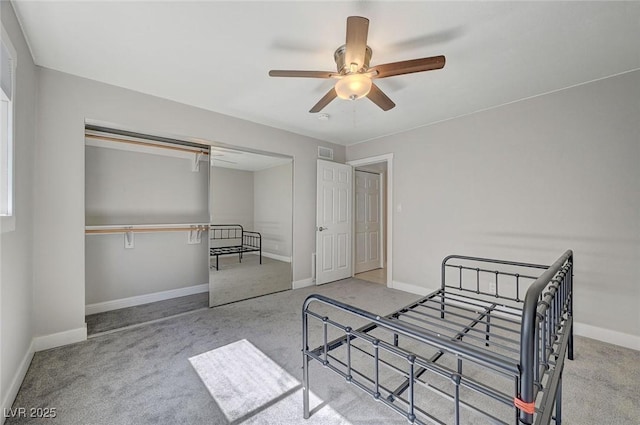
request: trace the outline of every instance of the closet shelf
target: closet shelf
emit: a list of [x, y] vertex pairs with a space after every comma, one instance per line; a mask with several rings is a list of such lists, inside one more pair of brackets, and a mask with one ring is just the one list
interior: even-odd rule
[[207, 231], [209, 228], [209, 223], [182, 223], [178, 224], [161, 224], [139, 225], [97, 225], [85, 226], [85, 234], [103, 234], [126, 233], [146, 233], [159, 232], [198, 231]]

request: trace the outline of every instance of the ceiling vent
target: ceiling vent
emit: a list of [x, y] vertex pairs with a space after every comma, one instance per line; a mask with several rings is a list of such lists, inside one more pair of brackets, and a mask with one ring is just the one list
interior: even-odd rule
[[322, 159], [333, 160], [333, 149], [325, 147], [319, 146], [318, 147], [318, 157]]

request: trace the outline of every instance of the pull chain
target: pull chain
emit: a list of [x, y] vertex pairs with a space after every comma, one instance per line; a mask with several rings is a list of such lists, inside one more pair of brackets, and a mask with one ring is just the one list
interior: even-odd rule
[[357, 124], [356, 109], [355, 100], [353, 100], [352, 102], [351, 100], [352, 106], [352, 110], [353, 128], [356, 128]]

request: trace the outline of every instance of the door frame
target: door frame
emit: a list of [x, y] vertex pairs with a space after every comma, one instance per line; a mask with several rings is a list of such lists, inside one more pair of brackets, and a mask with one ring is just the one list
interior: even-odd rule
[[[387, 279], [386, 286], [392, 289], [393, 285], [393, 240], [392, 236], [393, 228], [393, 161], [394, 153], [389, 153], [376, 156], [347, 161], [346, 164], [351, 165], [354, 175], [353, 184], [355, 185], [355, 171], [356, 167], [385, 162], [387, 166], [386, 181], [384, 185], [386, 198], [386, 203], [387, 207], [385, 212], [386, 226], [386, 231], [384, 235], [386, 239], [386, 250], [385, 254], [386, 264], [386, 275]], [[352, 272], [355, 272], [355, 244], [352, 244]], [[355, 238], [355, 219], [352, 228], [352, 238]], [[355, 197], [355, 186], [352, 195]]]

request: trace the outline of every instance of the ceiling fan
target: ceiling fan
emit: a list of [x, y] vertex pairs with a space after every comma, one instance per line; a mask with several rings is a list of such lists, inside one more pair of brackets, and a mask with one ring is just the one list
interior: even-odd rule
[[344, 99], [355, 100], [365, 96], [386, 112], [395, 107], [395, 103], [373, 83], [373, 79], [384, 78], [393, 76], [439, 69], [443, 68], [445, 64], [445, 56], [437, 56], [390, 63], [370, 67], [370, 61], [372, 54], [372, 50], [367, 44], [367, 40], [369, 21], [366, 17], [351, 16], [347, 18], [346, 37], [346, 43], [338, 48], [334, 53], [334, 57], [337, 67], [337, 72], [323, 71], [275, 70], [269, 71], [270, 77], [333, 78], [338, 80], [333, 88], [313, 106], [309, 112], [316, 113], [320, 111], [337, 97]]

